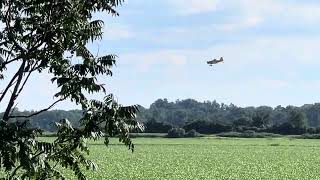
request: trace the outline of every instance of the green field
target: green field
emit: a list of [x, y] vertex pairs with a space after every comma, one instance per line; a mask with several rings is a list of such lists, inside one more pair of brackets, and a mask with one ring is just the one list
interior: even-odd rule
[[265, 138], [259, 139], [214, 138], [175, 139], [157, 138], [136, 138], [134, 141], [136, 145], [135, 153], [131, 153], [124, 146], [117, 144], [115, 138], [109, 147], [105, 147], [102, 142], [95, 142], [90, 145], [91, 151], [91, 157], [99, 166], [99, 170], [94, 172], [86, 172], [90, 179], [320, 179], [320, 140], [279, 138], [269, 139]]

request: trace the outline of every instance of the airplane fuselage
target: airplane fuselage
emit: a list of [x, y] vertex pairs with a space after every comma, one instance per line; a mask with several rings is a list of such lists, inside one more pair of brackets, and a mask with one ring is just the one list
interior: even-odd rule
[[211, 61], [207, 61], [207, 64], [212, 64], [210, 65], [215, 64], [222, 62], [221, 60], [215, 60], [217, 61], [213, 60]]
[[215, 64], [222, 62], [223, 62], [223, 58], [221, 56], [220, 60], [214, 59], [210, 61], [207, 61], [207, 65], [208, 63], [211, 67], [214, 63]]

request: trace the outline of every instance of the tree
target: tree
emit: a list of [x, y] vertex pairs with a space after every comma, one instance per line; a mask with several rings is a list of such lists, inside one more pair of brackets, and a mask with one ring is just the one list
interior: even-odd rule
[[[129, 137], [129, 131], [134, 128], [143, 129], [134, 118], [139, 106], [122, 106], [115, 101], [112, 94], [106, 95], [103, 101], [88, 99], [87, 93], [106, 92], [103, 84], [99, 84], [97, 77], [101, 75], [108, 76], [112, 75], [111, 67], [115, 64], [116, 55], [94, 56], [86, 46], [88, 42], [101, 39], [102, 35], [103, 21], [99, 20], [92, 20], [93, 12], [104, 12], [115, 16], [119, 15], [115, 9], [124, 0], [47, 0], [43, 1], [15, 0], [1, 0], [0, 5], [0, 19], [4, 27], [0, 33], [0, 78], [8, 81], [0, 95], [0, 106], [6, 107], [4, 112], [0, 119], [0, 144], [1, 166], [7, 173], [10, 179], [22, 179], [26, 178], [39, 179], [64, 178], [63, 174], [56, 169], [56, 165], [71, 169], [78, 179], [86, 179], [80, 168], [95, 169], [95, 164], [85, 157], [85, 153], [90, 153], [84, 139], [89, 138], [96, 140], [100, 138], [105, 138], [105, 144], [108, 145], [108, 137], [118, 135], [120, 140], [132, 150], [134, 147]], [[29, 127], [27, 119], [48, 110], [58, 103], [67, 100], [69, 100], [82, 107], [83, 112], [80, 128], [74, 128], [66, 118], [57, 124], [57, 139], [53, 142], [45, 142], [36, 138], [42, 132], [38, 129]], [[27, 115], [23, 114], [15, 114], [14, 110], [16, 101], [32, 75], [48, 73], [54, 77], [50, 80], [59, 88], [54, 96], [56, 100], [50, 105], [42, 110]], [[7, 74], [9, 68], [16, 71], [13, 75]]]
[[217, 123], [213, 121], [207, 121], [197, 120], [199, 121], [194, 121], [190, 122], [184, 126], [182, 127], [186, 130], [189, 131], [193, 129], [202, 134], [211, 134], [224, 132], [229, 131], [231, 131], [232, 127], [228, 125], [220, 123]]
[[268, 113], [257, 113], [252, 119], [252, 125], [259, 128], [263, 128], [268, 126], [270, 122], [270, 114]]
[[289, 118], [288, 120], [291, 125], [295, 128], [306, 128], [307, 122], [307, 118], [304, 112], [301, 111], [297, 109], [292, 109], [294, 110], [291, 110], [289, 114]]
[[182, 128], [173, 128], [168, 131], [167, 137], [172, 138], [181, 138], [185, 136], [185, 130]]
[[317, 103], [313, 104], [307, 104], [302, 106], [301, 108], [305, 113], [307, 117], [308, 121], [308, 125], [311, 126], [316, 127], [320, 125], [320, 103]]
[[246, 117], [243, 117], [238, 119], [234, 121], [232, 122], [234, 123], [232, 123], [234, 127], [244, 126], [249, 127], [251, 124], [252, 123], [250, 119]]
[[286, 108], [283, 107], [279, 105], [280, 106], [275, 107], [271, 114], [271, 120], [274, 125], [276, 124], [277, 125], [287, 122], [288, 117], [287, 117], [288, 115], [286, 111]]
[[145, 130], [144, 128], [144, 132], [149, 133], [166, 133], [171, 129], [173, 128], [172, 125], [167, 124], [163, 122], [157, 122], [156, 120], [152, 119], [148, 121], [144, 124]]

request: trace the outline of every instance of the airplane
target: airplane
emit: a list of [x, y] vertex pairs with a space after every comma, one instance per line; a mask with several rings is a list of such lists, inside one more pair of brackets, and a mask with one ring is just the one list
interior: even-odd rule
[[215, 59], [211, 60], [212, 61], [207, 61], [207, 65], [208, 63], [211, 67], [214, 63], [215, 64], [222, 62], [223, 64], [224, 59], [223, 61], [223, 57], [222, 56], [219, 60]]

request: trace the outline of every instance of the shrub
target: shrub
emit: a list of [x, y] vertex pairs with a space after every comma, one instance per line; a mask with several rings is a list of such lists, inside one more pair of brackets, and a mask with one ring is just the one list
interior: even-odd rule
[[320, 134], [304, 134], [300, 135], [301, 136], [296, 138], [307, 139], [320, 139]]
[[217, 134], [216, 136], [221, 137], [228, 137], [245, 138], [258, 138], [275, 137], [281, 137], [281, 135], [270, 133], [257, 133], [250, 131], [245, 133], [235, 132], [229, 132]]
[[137, 138], [141, 137], [148, 138], [159, 138], [166, 137], [167, 133], [130, 133], [130, 137], [133, 138]]
[[169, 130], [168, 133], [167, 137], [174, 138], [181, 138], [185, 136], [185, 130], [182, 128], [173, 128]]
[[149, 120], [151, 121], [147, 121], [144, 125], [145, 125], [145, 131], [143, 132], [148, 133], [166, 133], [171, 129], [173, 128], [172, 125], [164, 123], [165, 122], [158, 122], [154, 120]]
[[244, 131], [244, 133], [250, 135], [254, 135], [255, 133], [255, 131], [251, 130], [248, 130]]
[[200, 134], [195, 130], [193, 129], [189, 131], [185, 134], [185, 137], [198, 137]]
[[307, 129], [307, 133], [312, 134], [316, 134], [317, 132], [316, 128], [312, 127], [308, 128]]
[[216, 133], [227, 132], [232, 130], [232, 127], [229, 125], [224, 124], [216, 122], [210, 121], [196, 120], [198, 121], [193, 121], [186, 124], [183, 128], [188, 131], [194, 129], [198, 132], [202, 134], [212, 134]]
[[303, 128], [298, 127], [294, 127], [293, 125], [288, 122], [284, 122], [286, 123], [283, 123], [279, 125], [275, 125], [269, 128], [268, 131], [274, 133], [286, 135], [298, 135], [305, 134], [307, 130], [306, 127], [301, 127]]

